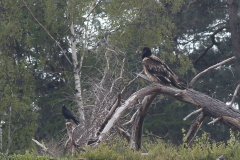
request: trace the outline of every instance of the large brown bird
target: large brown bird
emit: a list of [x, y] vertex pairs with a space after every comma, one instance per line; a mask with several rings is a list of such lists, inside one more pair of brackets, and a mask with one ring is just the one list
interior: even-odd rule
[[177, 88], [182, 89], [188, 88], [185, 82], [181, 79], [166, 65], [164, 61], [163, 61], [159, 58], [153, 55], [152, 55], [151, 51], [149, 47], [144, 47], [141, 54], [142, 56], [142, 63], [145, 74], [149, 77], [149, 79], [153, 82], [161, 83], [167, 85], [171, 85]]

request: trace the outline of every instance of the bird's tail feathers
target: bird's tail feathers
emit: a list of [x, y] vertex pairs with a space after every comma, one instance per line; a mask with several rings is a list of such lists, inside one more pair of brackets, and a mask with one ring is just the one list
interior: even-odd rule
[[80, 124], [79, 123], [79, 121], [74, 118], [73, 120], [76, 125]]

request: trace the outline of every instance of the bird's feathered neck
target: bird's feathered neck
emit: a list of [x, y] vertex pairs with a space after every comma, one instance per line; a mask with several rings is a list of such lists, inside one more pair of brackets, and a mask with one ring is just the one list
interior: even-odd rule
[[144, 47], [142, 51], [142, 59], [145, 59], [143, 58], [148, 57], [152, 55], [151, 50], [149, 47]]

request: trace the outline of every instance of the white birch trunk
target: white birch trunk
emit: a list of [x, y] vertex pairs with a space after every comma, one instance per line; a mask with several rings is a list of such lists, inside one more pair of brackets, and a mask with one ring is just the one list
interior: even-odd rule
[[[76, 92], [75, 93], [75, 97], [78, 108], [79, 113], [80, 117], [80, 123], [83, 129], [84, 127], [85, 129], [85, 117], [83, 103], [82, 95], [81, 84], [80, 77], [81, 79], [81, 71], [79, 65], [78, 67], [78, 62], [76, 52], [76, 43], [74, 35], [75, 35], [74, 31], [73, 22], [70, 27], [71, 35], [70, 39], [71, 41], [72, 58], [73, 62], [74, 70], [75, 88]], [[81, 63], [83, 60], [83, 56], [85, 55], [82, 55], [81, 59]], [[82, 63], [81, 64], [82, 66]]]

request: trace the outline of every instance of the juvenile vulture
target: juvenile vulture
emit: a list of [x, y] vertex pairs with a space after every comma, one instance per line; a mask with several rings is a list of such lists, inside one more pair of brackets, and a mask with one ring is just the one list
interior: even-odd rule
[[164, 61], [157, 57], [153, 55], [152, 55], [151, 51], [149, 47], [144, 47], [141, 54], [142, 56], [142, 62], [143, 68], [145, 73], [152, 82], [163, 83], [161, 84], [167, 85], [171, 85], [177, 88], [181, 89], [185, 89], [187, 86], [185, 82], [181, 79], [166, 65]]

